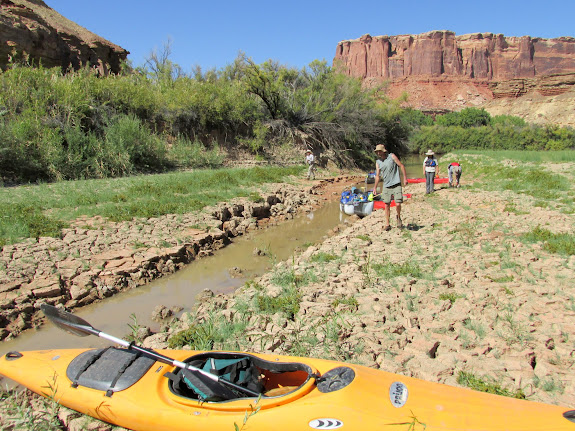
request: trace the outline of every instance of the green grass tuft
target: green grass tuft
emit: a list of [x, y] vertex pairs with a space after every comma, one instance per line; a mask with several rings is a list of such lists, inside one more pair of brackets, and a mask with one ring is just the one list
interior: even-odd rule
[[515, 391], [511, 391], [501, 387], [499, 384], [491, 381], [482, 379], [469, 372], [460, 371], [457, 378], [457, 383], [477, 391], [510, 397], [520, 399], [525, 399], [526, 397], [522, 390]]
[[567, 233], [555, 234], [546, 229], [545, 229], [538, 226], [531, 231], [521, 236], [522, 239], [527, 242], [544, 242], [543, 248], [550, 252], [565, 255], [575, 255], [575, 235]]

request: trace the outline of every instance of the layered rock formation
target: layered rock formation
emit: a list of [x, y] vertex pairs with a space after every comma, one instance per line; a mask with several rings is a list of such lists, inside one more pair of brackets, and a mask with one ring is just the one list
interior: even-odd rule
[[[387, 93], [390, 97], [399, 97], [404, 93], [408, 94], [407, 105], [424, 111], [441, 112], [472, 106], [498, 111], [498, 100], [518, 99], [523, 96], [548, 98], [543, 106], [550, 111], [542, 115], [532, 115], [523, 108], [516, 113], [532, 122], [547, 123], [574, 126], [573, 115], [562, 115], [567, 111], [575, 109], [575, 37], [548, 39], [529, 37], [506, 37], [500, 34], [479, 33], [457, 36], [451, 31], [434, 31], [418, 35], [378, 36], [363, 35], [360, 39], [343, 41], [338, 44], [333, 65], [351, 76], [362, 78], [367, 86], [388, 82]], [[505, 103], [507, 112], [513, 114], [510, 103]], [[564, 93], [568, 93], [565, 97], [557, 98]]]
[[120, 71], [122, 61], [127, 59], [128, 51], [106, 40], [65, 18], [49, 7], [41, 0], [0, 0], [0, 68], [5, 69], [12, 62], [23, 62], [46, 67], [60, 67], [64, 70], [81, 68], [85, 65], [89, 65], [97, 69], [100, 74], [116, 73]]
[[379, 77], [391, 79], [424, 75], [438, 77], [442, 75], [497, 81], [518, 78], [531, 78], [535, 76], [575, 72], [575, 38], [565, 37], [554, 39], [531, 38], [530, 36], [516, 37], [506, 37], [500, 34], [480, 33], [458, 36], [449, 31], [434, 31], [418, 35], [378, 36], [363, 35], [360, 39], [339, 42], [333, 64], [340, 65], [349, 75], [362, 78]]

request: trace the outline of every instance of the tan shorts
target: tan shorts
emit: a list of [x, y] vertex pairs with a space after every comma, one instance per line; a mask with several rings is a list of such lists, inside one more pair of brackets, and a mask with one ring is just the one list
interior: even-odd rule
[[383, 187], [382, 192], [382, 201], [387, 204], [390, 204], [392, 199], [397, 203], [403, 203], [403, 198], [402, 187], [400, 183], [396, 185], [391, 187]]

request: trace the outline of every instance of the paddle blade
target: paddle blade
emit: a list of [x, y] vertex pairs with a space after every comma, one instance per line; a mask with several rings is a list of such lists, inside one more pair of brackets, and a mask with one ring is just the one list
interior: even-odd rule
[[94, 328], [87, 322], [79, 317], [50, 305], [46, 304], [42, 304], [40, 308], [47, 318], [60, 328], [74, 335], [84, 337], [90, 335], [98, 335], [99, 331]]

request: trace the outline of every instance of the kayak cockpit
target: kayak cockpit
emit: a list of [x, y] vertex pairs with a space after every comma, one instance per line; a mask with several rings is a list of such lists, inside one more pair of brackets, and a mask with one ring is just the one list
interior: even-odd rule
[[[207, 352], [192, 356], [184, 362], [218, 377], [226, 382], [216, 381], [198, 372], [178, 368], [172, 373], [165, 373], [169, 380], [170, 391], [177, 396], [204, 402], [222, 402], [254, 397], [253, 392], [266, 398], [282, 396], [297, 390], [316, 377], [313, 370], [309, 365], [299, 362], [283, 362], [266, 360], [254, 355], [242, 353], [216, 352]], [[225, 384], [228, 380], [236, 385], [249, 390], [251, 394]]]

